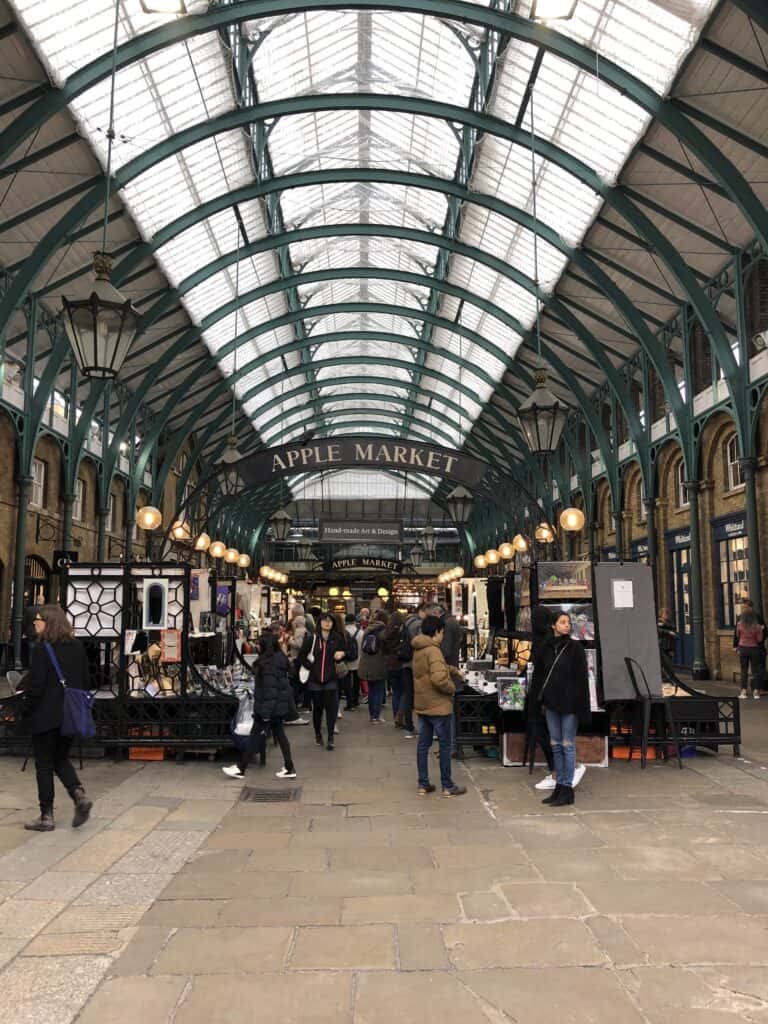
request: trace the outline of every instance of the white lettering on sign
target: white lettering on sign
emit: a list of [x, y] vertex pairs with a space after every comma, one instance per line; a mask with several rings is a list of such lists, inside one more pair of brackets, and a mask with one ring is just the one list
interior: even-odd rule
[[745, 524], [743, 520], [738, 522], [726, 524], [724, 529], [727, 534], [743, 535], [745, 531]]

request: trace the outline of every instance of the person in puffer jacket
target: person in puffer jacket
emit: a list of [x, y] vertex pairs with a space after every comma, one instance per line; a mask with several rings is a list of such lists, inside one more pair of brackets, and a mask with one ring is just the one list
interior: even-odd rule
[[234, 765], [222, 767], [223, 772], [231, 778], [243, 778], [253, 755], [265, 751], [267, 738], [271, 730], [279, 746], [284, 759], [284, 767], [275, 774], [277, 778], [295, 778], [296, 774], [290, 745], [283, 724], [298, 717], [289, 672], [289, 662], [273, 633], [262, 633], [259, 642], [259, 657], [255, 667], [253, 725], [249, 741], [238, 763]]

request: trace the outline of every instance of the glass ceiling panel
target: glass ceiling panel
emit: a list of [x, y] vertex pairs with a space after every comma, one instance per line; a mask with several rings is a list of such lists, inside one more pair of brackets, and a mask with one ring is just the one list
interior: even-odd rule
[[297, 482], [297, 478], [290, 478], [295, 500], [321, 500], [331, 498], [342, 500], [358, 500], [362, 498], [376, 500], [412, 498], [415, 493], [432, 494], [439, 483], [439, 478], [408, 473], [407, 482], [404, 477], [390, 475], [371, 470], [343, 470], [318, 477], [313, 477]]
[[320, 317], [310, 318], [304, 322], [313, 335], [328, 333], [336, 331], [384, 331], [395, 334], [402, 335], [407, 338], [416, 338], [420, 327], [421, 321], [407, 319], [398, 315], [346, 312], [339, 312]]
[[360, 222], [360, 210], [367, 210], [366, 222], [400, 225], [420, 229], [437, 227], [443, 224], [447, 210], [447, 201], [444, 195], [435, 191], [399, 186], [362, 183], [352, 184], [342, 183], [287, 190], [282, 195], [282, 206], [286, 225], [301, 226], [353, 222]]
[[436, 247], [409, 241], [399, 241], [394, 238], [370, 236], [344, 236], [346, 237], [312, 239], [290, 246], [293, 261], [308, 270], [326, 269], [335, 266], [369, 266], [403, 270], [423, 274], [423, 267], [434, 268]]

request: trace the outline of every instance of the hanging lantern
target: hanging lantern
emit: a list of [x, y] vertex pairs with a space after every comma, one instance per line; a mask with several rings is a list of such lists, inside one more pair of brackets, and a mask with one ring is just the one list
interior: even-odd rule
[[308, 561], [311, 559], [313, 546], [311, 541], [306, 538], [302, 538], [297, 545], [297, 552], [300, 561]]
[[422, 565], [424, 554], [424, 547], [419, 541], [411, 548], [409, 556], [410, 561], [414, 568], [418, 569]]
[[350, 588], [345, 588], [342, 593], [342, 597], [346, 600], [347, 600], [351, 599], [352, 595], [350, 590], [348, 589]]
[[225, 544], [219, 540], [214, 540], [210, 545], [208, 551], [209, 555], [214, 559], [218, 559], [223, 557], [227, 549]]
[[136, 521], [138, 528], [147, 531], [152, 531], [158, 528], [162, 522], [162, 514], [158, 508], [148, 505], [137, 510], [136, 517]]
[[385, 599], [389, 597], [389, 590], [385, 587], [382, 586], [377, 589], [377, 594], [379, 598]]
[[191, 541], [191, 531], [188, 523], [184, 520], [176, 520], [171, 527], [171, 533], [175, 541], [183, 543]]
[[466, 525], [471, 515], [473, 496], [465, 487], [459, 485], [447, 496], [446, 503], [449, 514], [452, 520], [457, 526]]
[[239, 555], [238, 561], [238, 565], [240, 568], [247, 569], [251, 563], [251, 559], [249, 555], [243, 553]]
[[464, 570], [462, 566], [458, 566], [451, 570], [451, 574], [452, 578], [456, 580], [460, 580], [464, 575]]
[[338, 597], [340, 592], [338, 587], [334, 586], [329, 588], [328, 593], [329, 597], [335, 598]]
[[96, 252], [93, 259], [95, 280], [92, 293], [87, 299], [70, 301], [63, 297], [63, 323], [80, 373], [87, 378], [104, 380], [116, 378], [122, 367], [137, 331], [140, 314], [111, 284], [112, 257], [104, 252]]
[[259, 570], [259, 576], [264, 579], [268, 578], [269, 568], [266, 566], [261, 566]]
[[499, 551], [495, 549], [490, 549], [485, 552], [485, 557], [488, 565], [495, 565], [499, 563], [501, 559]]
[[568, 408], [545, 387], [547, 377], [546, 370], [540, 369], [535, 372], [536, 387], [531, 395], [520, 405], [517, 415], [523, 435], [532, 454], [538, 456], [549, 455], [556, 451], [564, 429]]
[[473, 563], [475, 568], [482, 570], [487, 568], [487, 560], [486, 556], [482, 554], [479, 554], [474, 557]]
[[237, 437], [233, 433], [228, 438], [226, 447], [217, 466], [216, 477], [224, 497], [232, 498], [241, 493], [245, 486], [245, 482], [240, 473], [239, 467], [242, 457], [237, 446]]
[[194, 539], [194, 549], [197, 551], [206, 551], [209, 549], [211, 542], [210, 536], [206, 532], [202, 532]]
[[546, 544], [551, 543], [554, 539], [554, 534], [551, 527], [546, 523], [542, 523], [535, 529], [535, 539], [540, 543]]
[[282, 585], [286, 585], [288, 582], [288, 576], [285, 574], [278, 574], [279, 579], [279, 583]]
[[523, 553], [528, 550], [528, 540], [521, 534], [516, 534], [511, 543], [515, 551]]
[[424, 549], [430, 558], [434, 555], [436, 547], [436, 534], [434, 529], [429, 522], [422, 532], [420, 539]]
[[511, 560], [515, 556], [515, 551], [511, 543], [505, 542], [499, 546], [498, 552], [502, 560], [507, 561]]
[[583, 512], [579, 508], [573, 507], [565, 509], [560, 516], [560, 525], [566, 532], [578, 532], [582, 530], [585, 524], [585, 517]]
[[284, 509], [280, 509], [270, 518], [269, 522], [275, 541], [279, 542], [283, 542], [287, 539], [292, 523], [292, 518]]

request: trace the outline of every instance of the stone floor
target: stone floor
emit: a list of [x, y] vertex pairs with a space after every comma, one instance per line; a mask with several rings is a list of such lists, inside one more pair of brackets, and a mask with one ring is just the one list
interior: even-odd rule
[[[215, 764], [87, 762], [82, 776], [97, 799], [92, 823], [73, 832], [63, 799], [55, 834], [26, 834], [19, 824], [34, 811], [34, 777], [14, 758], [0, 758], [0, 1006], [3, 1024], [167, 1024], [238, 1024], [266, 1018], [285, 1024], [408, 1024], [430, 1018], [445, 1024], [668, 1022], [768, 1022], [768, 774], [761, 762], [699, 756], [678, 767], [625, 765], [587, 772], [574, 809], [543, 809], [526, 773], [477, 758], [456, 767], [456, 778], [470, 788], [465, 798], [417, 797], [413, 745], [390, 727], [371, 727], [362, 712], [345, 716], [335, 753], [315, 748], [310, 729], [290, 730], [300, 774], [301, 798], [292, 803], [241, 803], [241, 784], [227, 780]], [[276, 790], [277, 753], [270, 752], [268, 769], [252, 769], [248, 784]]]

